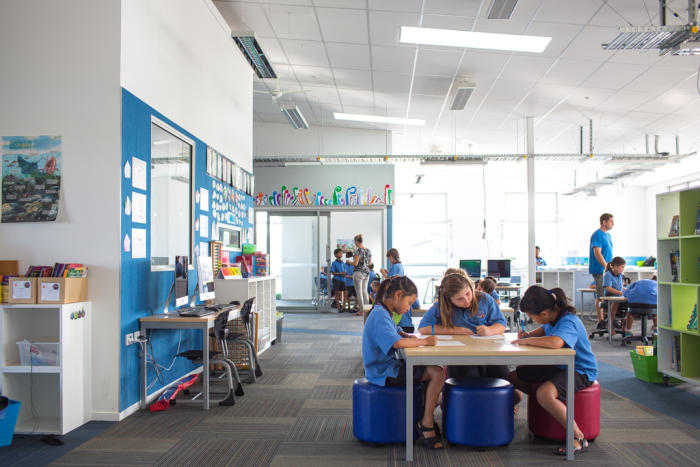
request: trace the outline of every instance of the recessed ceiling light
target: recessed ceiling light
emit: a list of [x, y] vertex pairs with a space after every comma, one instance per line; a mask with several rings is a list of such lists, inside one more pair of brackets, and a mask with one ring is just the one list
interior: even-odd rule
[[334, 112], [333, 115], [336, 120], [358, 121], [362, 122], [385, 123], [402, 125], [421, 126], [425, 125], [425, 120], [392, 117], [388, 117], [371, 115], [351, 114]]
[[532, 52], [539, 53], [543, 52], [551, 40], [551, 37], [518, 35], [490, 33], [463, 31], [401, 26], [400, 42], [418, 44], [494, 50], [502, 50], [520, 52]]

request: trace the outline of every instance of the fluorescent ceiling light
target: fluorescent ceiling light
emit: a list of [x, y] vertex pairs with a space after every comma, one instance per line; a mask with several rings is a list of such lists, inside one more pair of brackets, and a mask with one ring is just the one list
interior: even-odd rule
[[448, 166], [453, 165], [473, 165], [482, 166], [488, 164], [484, 159], [473, 159], [427, 159], [420, 162], [421, 165], [444, 165]]
[[425, 125], [425, 120], [418, 119], [414, 119], [369, 115], [351, 114], [334, 112], [333, 115], [336, 120], [358, 121], [362, 122], [383, 123], [402, 125], [421, 126]]
[[239, 33], [233, 33], [232, 37], [259, 78], [273, 79], [278, 78], [270, 64], [252, 32], [241, 32]]
[[296, 129], [308, 129], [309, 126], [305, 119], [299, 110], [297, 106], [291, 105], [293, 106], [283, 106], [281, 110], [287, 118], [292, 126]]
[[518, 0], [494, 0], [488, 14], [488, 19], [510, 19]]
[[418, 44], [493, 50], [502, 50], [520, 52], [534, 52], [539, 53], [543, 52], [551, 40], [552, 37], [503, 34], [476, 32], [401, 26], [400, 42]]

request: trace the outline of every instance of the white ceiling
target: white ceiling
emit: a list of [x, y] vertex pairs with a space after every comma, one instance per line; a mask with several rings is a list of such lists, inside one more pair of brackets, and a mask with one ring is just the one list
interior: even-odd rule
[[[332, 112], [372, 114], [425, 119], [428, 123], [422, 128], [392, 126], [394, 153], [427, 153], [432, 144], [442, 146], [444, 152], [476, 153], [523, 152], [523, 117], [535, 116], [536, 152], [579, 152], [579, 125], [588, 128], [588, 119], [594, 119], [594, 152], [645, 152], [644, 133], [661, 134], [662, 150], [673, 151], [675, 135], [680, 135], [682, 152], [700, 149], [700, 93], [697, 82], [700, 57], [659, 56], [656, 51], [604, 51], [600, 44], [614, 39], [620, 26], [658, 25], [658, 2], [654, 0], [519, 0], [511, 20], [487, 20], [491, 0], [278, 0], [237, 1], [215, 0], [216, 5], [233, 29], [253, 29], [280, 79], [255, 81], [254, 120], [264, 122], [286, 122], [279, 104], [297, 104], [310, 125], [386, 129], [383, 125], [333, 121]], [[505, 33], [552, 36], [552, 41], [542, 54], [475, 51], [477, 50], [399, 44], [399, 26], [418, 26]], [[451, 84], [465, 78], [477, 85], [465, 111], [449, 111]], [[668, 24], [681, 24], [687, 19], [687, 0], [668, 0], [668, 7], [679, 14], [682, 20], [668, 14]], [[273, 102], [268, 90], [307, 91], [285, 95]]]

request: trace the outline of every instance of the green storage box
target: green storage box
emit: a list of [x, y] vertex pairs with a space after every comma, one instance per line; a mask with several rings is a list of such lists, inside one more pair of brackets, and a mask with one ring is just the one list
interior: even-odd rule
[[244, 243], [242, 246], [242, 253], [245, 254], [254, 254], [256, 251], [256, 244]]
[[640, 355], [631, 349], [630, 354], [635, 374], [637, 378], [643, 381], [651, 383], [664, 383], [663, 375], [657, 371], [657, 356], [648, 356]]

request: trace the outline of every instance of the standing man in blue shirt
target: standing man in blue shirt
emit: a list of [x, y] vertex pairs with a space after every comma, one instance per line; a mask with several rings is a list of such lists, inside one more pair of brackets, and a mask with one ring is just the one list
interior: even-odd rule
[[600, 228], [593, 233], [590, 239], [589, 264], [589, 272], [593, 277], [596, 288], [596, 299], [595, 306], [598, 319], [597, 329], [607, 329], [607, 324], [604, 319], [604, 314], [600, 307], [600, 302], [599, 298], [604, 295], [603, 279], [607, 264], [613, 257], [613, 244], [611, 236], [608, 232], [613, 228], [614, 222], [613, 214], [605, 213], [600, 216]]

